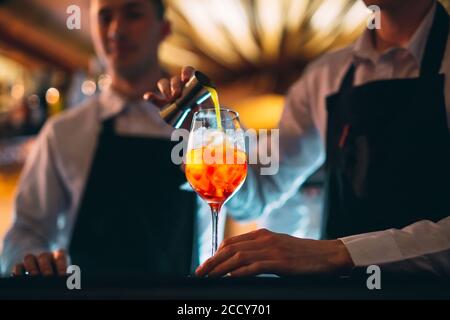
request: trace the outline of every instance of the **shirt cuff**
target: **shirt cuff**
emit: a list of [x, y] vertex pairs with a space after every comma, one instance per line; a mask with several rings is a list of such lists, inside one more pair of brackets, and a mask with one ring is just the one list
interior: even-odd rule
[[402, 259], [402, 254], [388, 229], [387, 231], [376, 232], [340, 238], [346, 247], [354, 263], [355, 267], [363, 267], [371, 265], [379, 265], [400, 260]]

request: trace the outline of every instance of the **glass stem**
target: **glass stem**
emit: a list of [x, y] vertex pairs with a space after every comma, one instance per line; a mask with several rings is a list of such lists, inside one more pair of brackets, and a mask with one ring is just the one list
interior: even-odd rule
[[221, 207], [216, 205], [211, 205], [212, 221], [212, 251], [211, 256], [214, 256], [218, 248], [218, 220], [219, 214]]

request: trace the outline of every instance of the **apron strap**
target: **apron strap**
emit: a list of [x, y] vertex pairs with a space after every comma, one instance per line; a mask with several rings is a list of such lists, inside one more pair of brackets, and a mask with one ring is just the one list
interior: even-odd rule
[[354, 63], [351, 63], [349, 68], [345, 74], [345, 75], [341, 83], [341, 85], [338, 92], [341, 92], [345, 94], [345, 93], [353, 87], [354, 76], [356, 69]]
[[449, 30], [449, 15], [443, 6], [437, 0], [437, 5], [433, 23], [431, 28], [426, 47], [422, 61], [420, 76], [439, 74], [439, 73], [444, 56], [446, 48]]
[[112, 117], [112, 118], [105, 120], [102, 124], [102, 134], [107, 134], [105, 135], [114, 136], [115, 134], [115, 117]]

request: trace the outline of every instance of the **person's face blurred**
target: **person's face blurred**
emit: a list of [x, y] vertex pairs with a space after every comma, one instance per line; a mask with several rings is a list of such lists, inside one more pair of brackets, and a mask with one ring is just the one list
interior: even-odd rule
[[167, 34], [169, 29], [168, 24], [165, 20], [158, 18], [155, 7], [150, 0], [91, 0], [91, 15], [92, 33], [94, 45], [99, 56], [105, 60], [109, 70], [126, 78], [133, 78], [139, 76], [144, 72], [148, 72], [151, 68], [157, 64], [157, 58], [158, 46]]

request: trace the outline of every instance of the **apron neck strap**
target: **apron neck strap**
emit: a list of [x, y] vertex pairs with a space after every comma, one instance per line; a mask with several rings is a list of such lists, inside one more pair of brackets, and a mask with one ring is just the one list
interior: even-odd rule
[[113, 136], [115, 135], [115, 117], [113, 117], [103, 121], [102, 126], [102, 132], [104, 135]]
[[437, 0], [437, 5], [435, 14], [433, 24], [430, 31], [421, 65], [421, 69], [420, 76], [438, 74], [440, 70], [442, 62], [446, 49], [447, 42], [449, 30], [449, 16], [444, 7]]
[[349, 91], [353, 86], [354, 75], [355, 73], [356, 68], [354, 64], [352, 62], [351, 64], [343, 79], [340, 87], [339, 92], [345, 93]]

